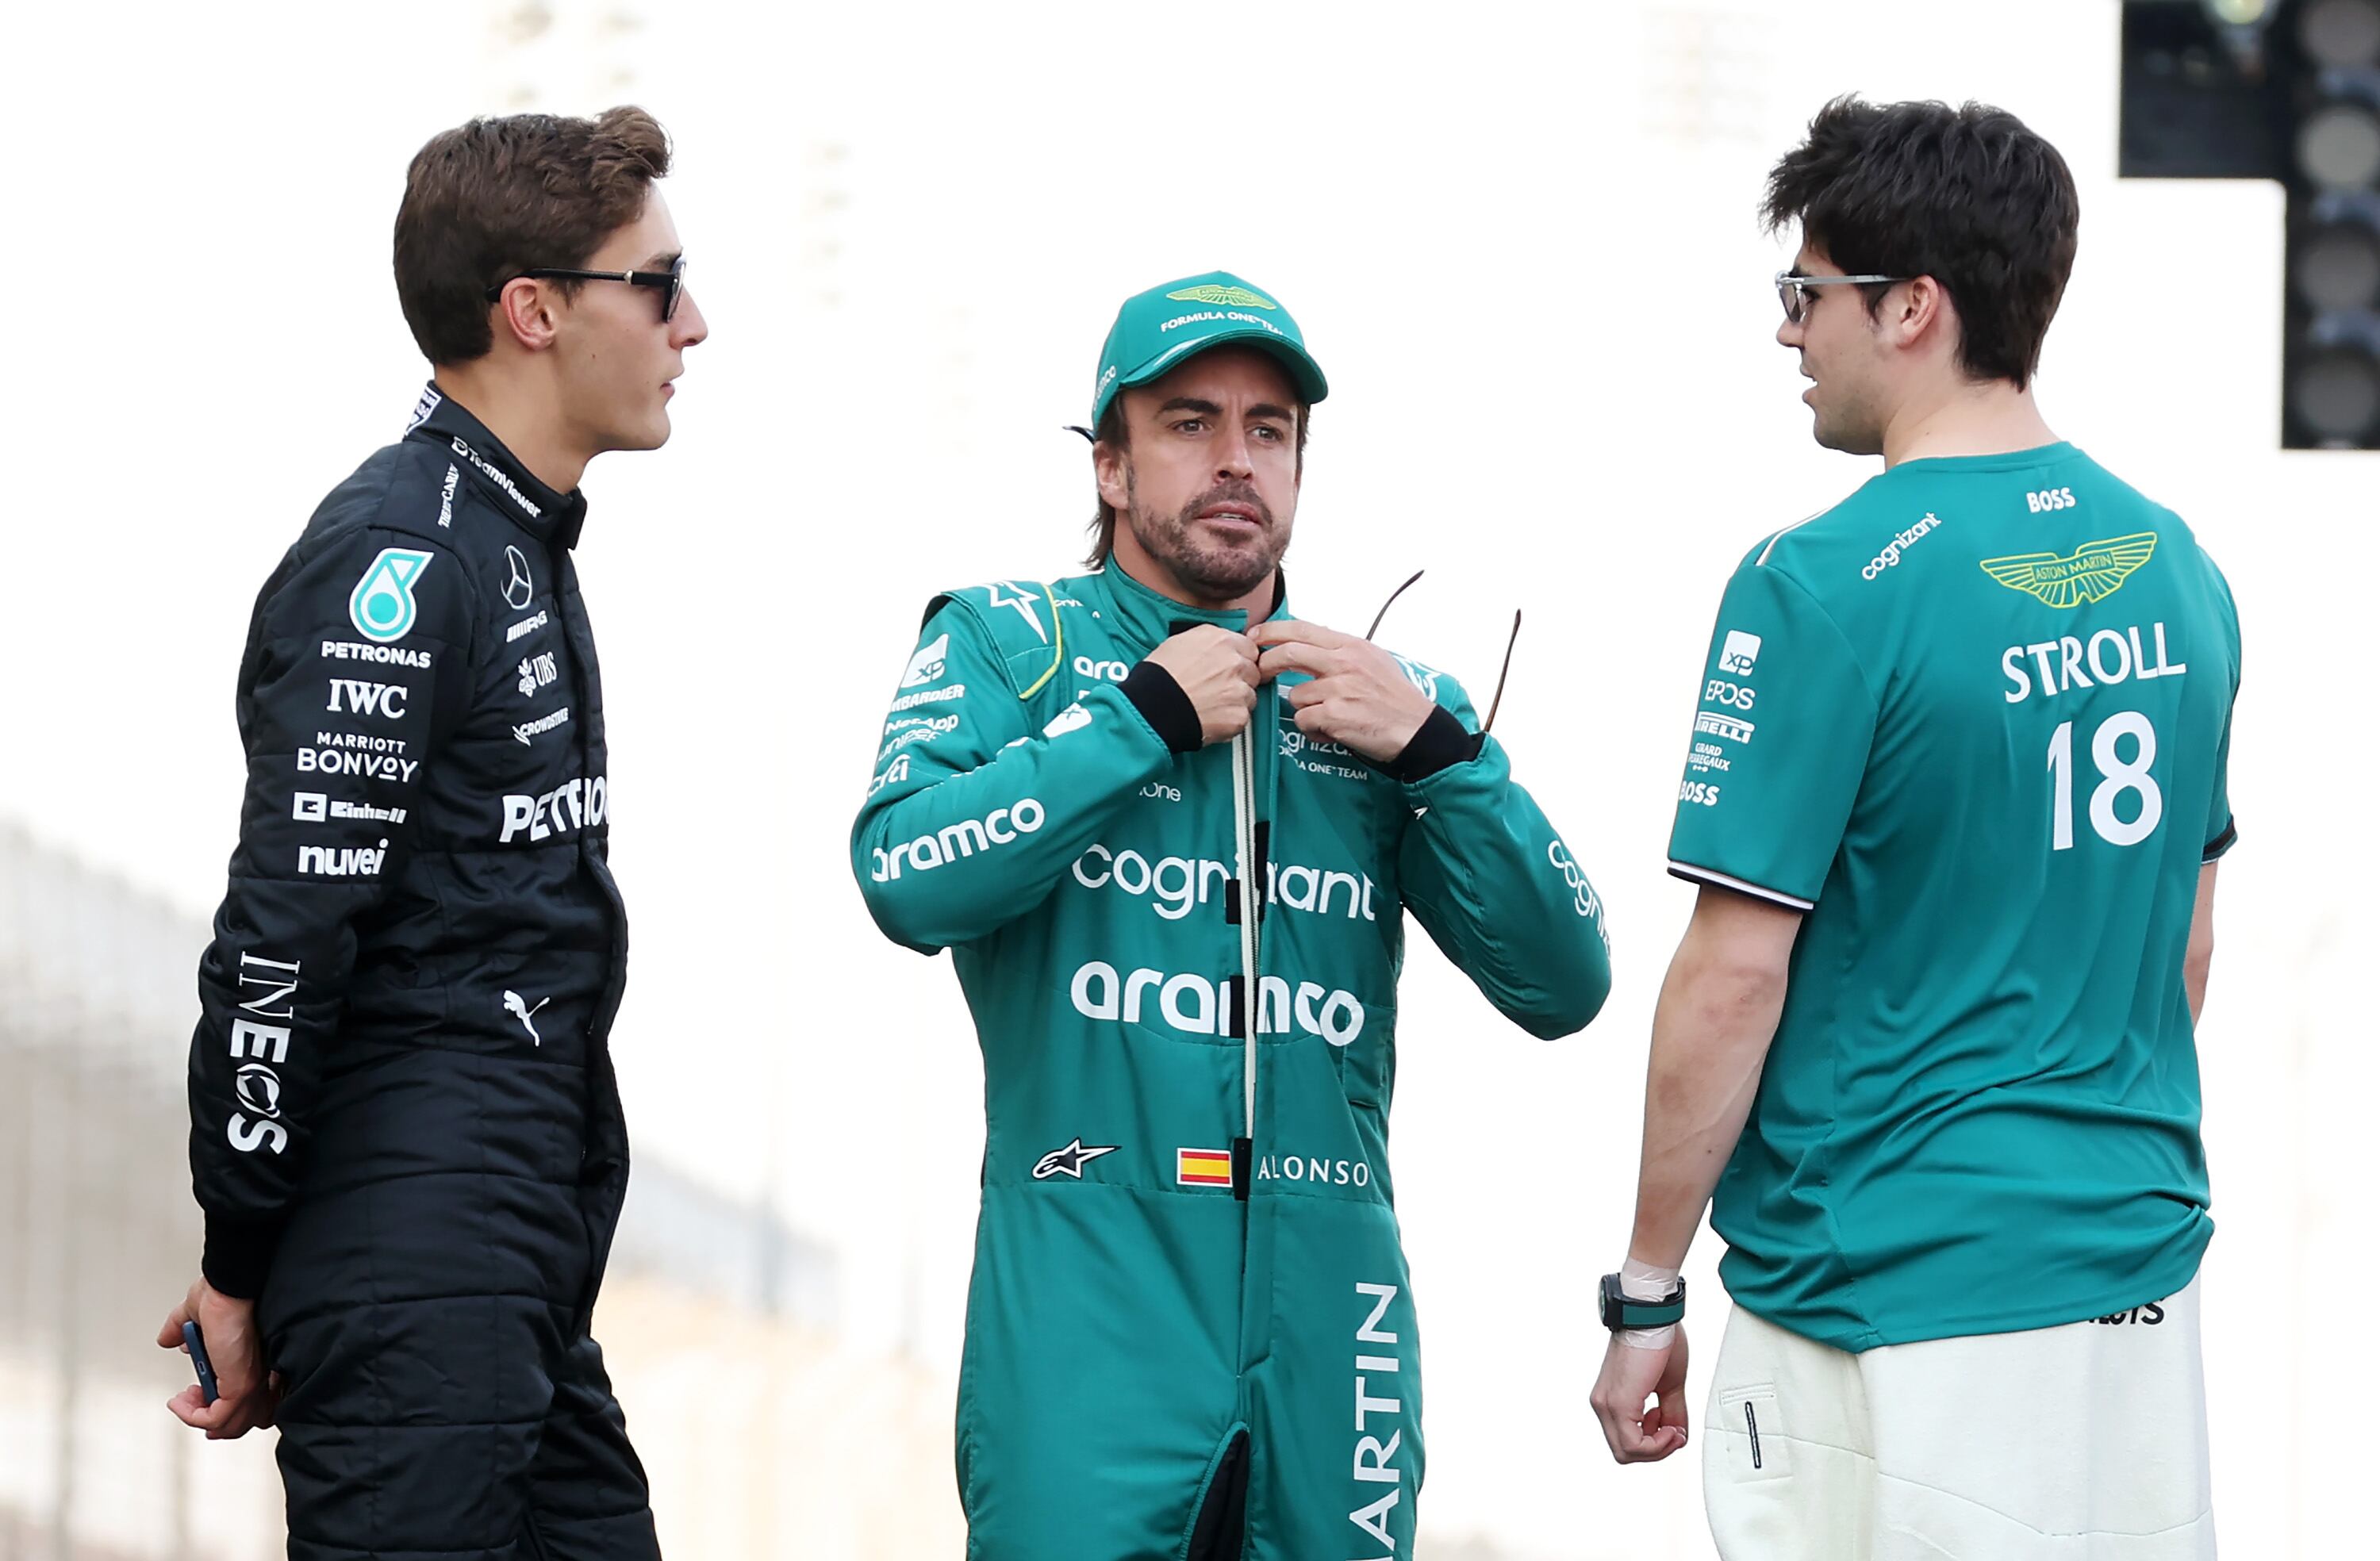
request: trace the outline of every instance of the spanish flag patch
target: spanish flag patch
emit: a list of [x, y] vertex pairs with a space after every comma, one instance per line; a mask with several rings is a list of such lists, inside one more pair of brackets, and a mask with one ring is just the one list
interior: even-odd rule
[[1182, 1185], [1231, 1187], [1232, 1183], [1232, 1160], [1228, 1150], [1181, 1148], [1178, 1152], [1177, 1183]]

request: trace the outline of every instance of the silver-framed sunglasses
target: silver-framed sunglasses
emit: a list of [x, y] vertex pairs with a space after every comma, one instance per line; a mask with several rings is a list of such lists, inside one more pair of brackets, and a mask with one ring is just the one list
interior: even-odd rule
[[1785, 271], [1776, 274], [1775, 282], [1787, 322], [1797, 325], [1803, 323], [1815, 299], [1809, 290], [1817, 286], [1846, 284], [1895, 284], [1913, 280], [1908, 277], [1873, 274], [1811, 276]]

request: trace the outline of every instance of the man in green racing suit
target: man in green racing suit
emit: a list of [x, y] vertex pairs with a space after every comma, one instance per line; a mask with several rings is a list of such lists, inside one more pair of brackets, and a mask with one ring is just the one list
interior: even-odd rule
[[1102, 521], [1094, 573], [1052, 582], [1007, 580], [936, 596], [894, 701], [851, 849], [860, 889], [887, 936], [925, 954], [950, 948], [985, 1057], [987, 1142], [956, 1446], [972, 1556], [1009, 1561], [1235, 1557], [1284, 1561], [1410, 1555], [1423, 1466], [1417, 1335], [1386, 1154], [1404, 912], [1522, 1028], [1547, 1039], [1583, 1028], [1609, 992], [1601, 902], [1453, 678], [1288, 614], [1279, 565], [1293, 516], [1307, 412], [1327, 388], [1286, 309], [1232, 275], [1213, 272], [1127, 300], [1108, 342], [1093, 412]]

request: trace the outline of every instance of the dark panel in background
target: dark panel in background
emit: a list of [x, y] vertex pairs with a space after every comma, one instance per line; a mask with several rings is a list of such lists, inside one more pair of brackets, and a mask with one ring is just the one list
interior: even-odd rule
[[[2286, 189], [2282, 445], [2291, 449], [2380, 449], [2380, 0], [2128, 0], [2123, 7], [2119, 173], [2129, 177], [2274, 179]], [[2235, 302], [2220, 278], [2208, 278], [2209, 308], [2224, 309]]]

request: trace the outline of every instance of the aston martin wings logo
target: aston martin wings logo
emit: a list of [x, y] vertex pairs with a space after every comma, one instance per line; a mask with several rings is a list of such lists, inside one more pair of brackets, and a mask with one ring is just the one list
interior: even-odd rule
[[1271, 310], [1279, 308], [1275, 302], [1246, 288], [1221, 284], [1207, 284], [1178, 290], [1165, 295], [1170, 300], [1200, 303], [1213, 306], [1249, 307]]
[[1031, 1174], [1034, 1180], [1046, 1180], [1062, 1174], [1081, 1180], [1083, 1165], [1090, 1160], [1114, 1152], [1118, 1146], [1087, 1146], [1078, 1136], [1066, 1146], [1044, 1156], [1036, 1165]]
[[2157, 544], [2158, 533], [2145, 532], [2085, 543], [2072, 555], [2061, 556], [2049, 552], [2026, 553], [1980, 561], [1981, 568], [2005, 587], [2031, 594], [2053, 608], [2070, 609], [2083, 602], [2096, 603], [2118, 591], [2131, 575], [2149, 561]]

